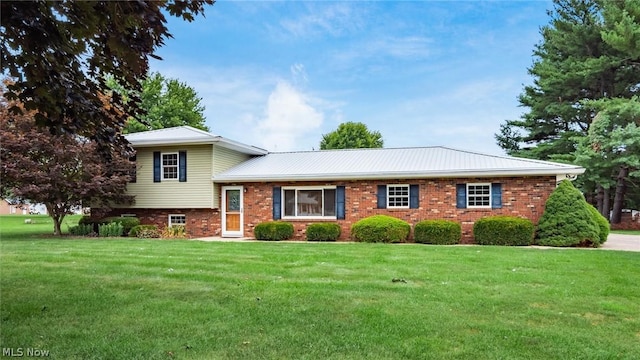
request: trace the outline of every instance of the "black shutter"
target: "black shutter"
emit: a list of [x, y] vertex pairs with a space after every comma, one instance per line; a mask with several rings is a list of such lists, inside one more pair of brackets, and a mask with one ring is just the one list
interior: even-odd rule
[[456, 207], [460, 209], [466, 208], [467, 199], [466, 194], [466, 184], [457, 184], [456, 187]]
[[161, 182], [161, 153], [157, 151], [153, 153], [153, 182]]
[[345, 186], [337, 186], [336, 189], [336, 215], [337, 219], [345, 219]]
[[187, 158], [186, 151], [180, 151], [179, 154], [179, 182], [186, 182], [187, 180]]
[[419, 208], [419, 185], [417, 184], [413, 184], [415, 185], [410, 185], [409, 194], [409, 206], [411, 209], [415, 209]]
[[133, 163], [133, 167], [131, 171], [130, 172], [131, 179], [130, 182], [132, 183], [136, 183], [137, 179], [137, 155], [133, 155], [129, 160]]
[[281, 219], [281, 187], [273, 187], [273, 210], [272, 208], [273, 216], [273, 220], [277, 220]]
[[502, 198], [501, 183], [492, 183], [491, 186], [491, 200], [492, 208], [495, 209], [502, 208]]
[[385, 185], [378, 185], [377, 190], [377, 208], [380, 209], [385, 209], [387, 206], [387, 186]]

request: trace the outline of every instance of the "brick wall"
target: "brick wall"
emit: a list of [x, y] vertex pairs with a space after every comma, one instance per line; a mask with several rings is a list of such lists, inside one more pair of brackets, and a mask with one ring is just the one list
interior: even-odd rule
[[182, 214], [186, 215], [186, 231], [188, 237], [201, 237], [220, 236], [221, 232], [220, 212], [216, 209], [130, 209], [114, 209], [109, 212], [107, 216], [119, 216], [122, 214], [135, 214], [140, 220], [141, 224], [155, 225], [162, 229], [168, 226], [168, 220], [169, 214]]
[[[252, 236], [254, 226], [261, 222], [272, 220], [272, 195], [274, 186], [304, 186], [325, 185], [334, 186], [341, 185], [345, 186], [346, 207], [345, 220], [331, 220], [340, 224], [342, 231], [341, 240], [349, 240], [351, 225], [360, 219], [372, 215], [383, 214], [393, 216], [409, 222], [412, 226], [419, 221], [429, 219], [450, 219], [460, 223], [463, 231], [462, 243], [473, 243], [472, 229], [474, 222], [481, 217], [496, 215], [508, 215], [529, 218], [536, 224], [544, 210], [544, 205], [549, 195], [556, 187], [555, 175], [544, 177], [524, 177], [481, 179], [443, 179], [364, 181], [248, 183], [245, 183], [244, 206], [245, 236]], [[456, 209], [456, 183], [482, 183], [493, 182], [502, 183], [502, 197], [503, 207], [499, 209]], [[387, 184], [419, 184], [419, 209], [377, 209], [377, 186]], [[287, 220], [295, 226], [295, 239], [304, 239], [306, 225], [323, 220]]]

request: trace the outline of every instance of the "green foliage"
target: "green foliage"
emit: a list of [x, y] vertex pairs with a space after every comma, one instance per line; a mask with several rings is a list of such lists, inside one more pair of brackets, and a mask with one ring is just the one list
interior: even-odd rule
[[294, 232], [294, 228], [292, 224], [287, 222], [279, 221], [270, 221], [261, 223], [255, 226], [254, 231], [255, 238], [258, 240], [265, 240], [276, 241], [288, 239], [292, 237]]
[[545, 210], [539, 221], [536, 236], [536, 243], [541, 245], [554, 246], [597, 246], [600, 242], [598, 225], [591, 212], [588, 205], [581, 192], [573, 186], [571, 182], [567, 180], [563, 180], [549, 197], [545, 205]]
[[493, 216], [481, 218], [474, 223], [473, 230], [474, 238], [476, 243], [482, 245], [496, 245], [519, 246], [525, 246], [533, 244], [535, 228], [532, 222], [528, 219], [509, 216]]
[[407, 242], [411, 227], [408, 223], [400, 219], [385, 215], [375, 215], [360, 220], [352, 225], [351, 230], [351, 236], [354, 241], [363, 242], [381, 242], [388, 243]]
[[339, 125], [339, 127], [334, 131], [323, 135], [320, 145], [320, 150], [335, 149], [370, 148], [383, 148], [383, 142], [382, 135], [377, 131], [370, 131], [365, 124], [357, 122], [347, 122]]
[[136, 217], [110, 217], [100, 220], [101, 224], [117, 222], [123, 225], [123, 231], [124, 235], [128, 235], [131, 229], [136, 226], [140, 225], [140, 220]]
[[339, 237], [341, 233], [341, 228], [339, 224], [335, 223], [314, 223], [307, 226], [306, 231], [306, 237], [308, 241], [336, 241]]
[[123, 229], [124, 229], [121, 223], [117, 222], [112, 222], [110, 223], [102, 224], [98, 226], [98, 233], [100, 237], [119, 237], [123, 235]]
[[69, 227], [69, 232], [71, 235], [78, 236], [86, 236], [90, 235], [95, 234], [94, 228], [93, 224], [80, 224], [75, 226]]
[[176, 225], [172, 226], [169, 226], [165, 227], [160, 235], [161, 238], [171, 238], [169, 239], [176, 238], [183, 239], [187, 237], [186, 228], [184, 225]]
[[443, 245], [458, 244], [461, 238], [461, 227], [459, 223], [449, 220], [424, 220], [416, 224], [414, 228], [414, 239], [416, 243], [434, 244]]
[[598, 226], [598, 230], [599, 246], [606, 242], [610, 231], [610, 225], [607, 219], [603, 216], [599, 212], [595, 207], [590, 204], [586, 204], [593, 218], [596, 222]]
[[144, 238], [159, 238], [160, 234], [156, 225], [138, 225], [133, 227], [132, 227], [127, 236], [133, 237]]

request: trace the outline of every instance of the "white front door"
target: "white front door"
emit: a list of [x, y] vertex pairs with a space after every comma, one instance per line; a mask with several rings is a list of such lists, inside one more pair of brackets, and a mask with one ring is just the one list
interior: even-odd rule
[[243, 186], [222, 186], [222, 237], [243, 237]]

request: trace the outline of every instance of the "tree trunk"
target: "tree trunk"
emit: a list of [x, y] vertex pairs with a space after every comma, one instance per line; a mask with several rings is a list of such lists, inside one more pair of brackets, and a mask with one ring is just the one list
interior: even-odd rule
[[610, 220], [611, 216], [610, 212], [611, 208], [611, 202], [610, 189], [608, 188], [604, 188], [603, 191], [603, 203], [602, 210], [601, 214], [608, 220]]
[[596, 207], [600, 214], [604, 214], [603, 200], [604, 196], [604, 189], [601, 184], [600, 186], [598, 183], [596, 190], [596, 198], [595, 196], [596, 202]]
[[62, 235], [61, 228], [61, 224], [63, 219], [65, 215], [65, 212], [60, 213], [60, 209], [57, 206], [53, 205], [45, 204], [46, 207], [49, 215], [52, 219], [54, 224], [54, 235], [56, 236], [60, 236]]
[[621, 222], [622, 211], [624, 203], [624, 199], [626, 191], [626, 179], [629, 172], [629, 168], [625, 166], [626, 167], [621, 167], [617, 177], [617, 180], [612, 214], [611, 219], [611, 224], [617, 224]]

